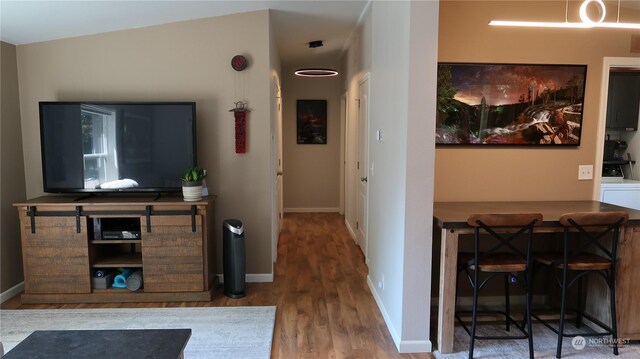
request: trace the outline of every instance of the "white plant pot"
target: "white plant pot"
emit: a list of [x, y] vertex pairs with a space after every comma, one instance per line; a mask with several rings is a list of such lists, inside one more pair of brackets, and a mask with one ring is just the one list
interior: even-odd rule
[[202, 199], [202, 181], [198, 181], [186, 182], [183, 181], [182, 192], [183, 190], [183, 197], [185, 201], [198, 201]]

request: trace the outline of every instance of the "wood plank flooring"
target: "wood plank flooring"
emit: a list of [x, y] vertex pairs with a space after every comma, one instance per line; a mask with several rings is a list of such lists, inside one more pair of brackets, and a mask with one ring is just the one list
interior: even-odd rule
[[231, 299], [224, 296], [222, 288], [216, 288], [212, 302], [133, 303], [21, 305], [19, 295], [2, 304], [4, 309], [150, 307], [235, 306], [277, 305], [277, 310], [271, 358], [433, 358], [432, 354], [399, 354], [366, 282], [367, 268], [361, 251], [350, 237], [344, 224], [344, 217], [337, 214], [327, 213], [294, 213], [285, 215], [278, 245], [278, 258], [275, 267], [274, 283], [246, 283], [247, 296], [240, 299]]

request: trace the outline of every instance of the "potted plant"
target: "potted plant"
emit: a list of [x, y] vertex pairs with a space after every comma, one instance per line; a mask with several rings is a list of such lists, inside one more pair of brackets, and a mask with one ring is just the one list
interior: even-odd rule
[[197, 201], [202, 199], [202, 185], [203, 180], [207, 175], [206, 170], [196, 166], [192, 166], [194, 167], [189, 168], [181, 178], [182, 182], [183, 197], [185, 201]]

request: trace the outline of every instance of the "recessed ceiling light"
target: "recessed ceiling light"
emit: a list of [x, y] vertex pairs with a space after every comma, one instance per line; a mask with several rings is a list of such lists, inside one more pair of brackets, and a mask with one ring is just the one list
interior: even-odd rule
[[295, 71], [295, 75], [305, 77], [329, 77], [336, 76], [339, 74], [336, 70], [324, 68], [307, 68], [303, 69], [299, 69]]

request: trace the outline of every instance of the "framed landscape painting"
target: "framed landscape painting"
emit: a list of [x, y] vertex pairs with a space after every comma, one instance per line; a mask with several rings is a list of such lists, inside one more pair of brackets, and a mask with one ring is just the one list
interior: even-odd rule
[[297, 144], [327, 144], [327, 100], [297, 100]]
[[547, 145], [576, 146], [580, 144], [582, 124], [586, 74], [587, 65], [501, 64], [471, 63], [439, 63], [437, 77], [436, 145]]

